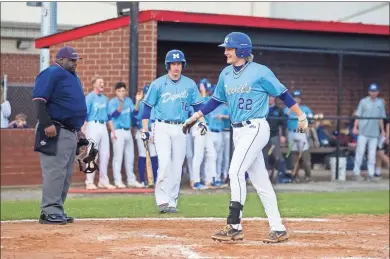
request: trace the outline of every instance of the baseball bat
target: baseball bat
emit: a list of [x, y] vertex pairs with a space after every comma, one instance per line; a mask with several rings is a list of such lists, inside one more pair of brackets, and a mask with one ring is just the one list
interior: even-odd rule
[[145, 144], [146, 154], [146, 174], [148, 182], [148, 187], [153, 187], [154, 185], [154, 180], [152, 166], [150, 155], [149, 148], [148, 144]]
[[[292, 173], [292, 177], [295, 177], [299, 167], [301, 156], [302, 158], [303, 151], [303, 147], [300, 146], [302, 145], [299, 145], [302, 142], [298, 142], [299, 144], [298, 143], [299, 150], [298, 158], [294, 166]], [[302, 144], [303, 146], [304, 144], [304, 143]]]

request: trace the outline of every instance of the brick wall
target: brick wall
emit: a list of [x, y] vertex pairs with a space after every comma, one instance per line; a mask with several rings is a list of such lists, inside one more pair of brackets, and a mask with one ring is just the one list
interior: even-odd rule
[[[59, 48], [69, 45], [73, 47], [83, 59], [79, 61], [77, 70], [83, 85], [85, 93], [92, 91], [91, 79], [96, 75], [102, 76], [105, 82], [105, 94], [109, 97], [114, 97], [114, 84], [119, 81], [129, 82], [129, 27], [125, 27], [89, 36], [76, 40], [53, 46], [50, 48], [51, 60], [55, 61], [55, 55]], [[139, 65], [138, 88], [142, 88], [142, 86], [154, 79], [156, 72], [156, 57], [155, 53], [157, 48], [157, 23], [153, 20], [139, 25], [139, 52], [138, 57]]]
[[[336, 106], [337, 102], [338, 70], [338, 59], [337, 55], [321, 54], [297, 53], [260, 51], [255, 51], [255, 61], [268, 66], [276, 75], [283, 84], [291, 90], [298, 89], [302, 90], [302, 95], [303, 103], [307, 104], [315, 113], [323, 113], [329, 116], [333, 116], [337, 114]], [[355, 56], [345, 56], [344, 61], [342, 103], [342, 115], [350, 115], [352, 110], [356, 108], [361, 98], [367, 95], [367, 88], [369, 83], [376, 82], [381, 86], [381, 90], [380, 97], [386, 99], [387, 109], [390, 112], [390, 78], [388, 72], [390, 69], [390, 60], [387, 58]], [[158, 76], [166, 73], [164, 65], [165, 53], [171, 49], [177, 48], [182, 50], [186, 56], [188, 66], [183, 73], [198, 82], [201, 78], [206, 77], [216, 84], [220, 72], [226, 65], [226, 61], [222, 49], [213, 44], [209, 44], [164, 42], [159, 42], [159, 48], [157, 62], [157, 70]]]
[[33, 85], [36, 76], [39, 71], [39, 55], [29, 54], [11, 54], [1, 53], [0, 60], [1, 58], [1, 77], [3, 78], [4, 74], [8, 74], [8, 80], [9, 84], [21, 84], [26, 85], [24, 84]]

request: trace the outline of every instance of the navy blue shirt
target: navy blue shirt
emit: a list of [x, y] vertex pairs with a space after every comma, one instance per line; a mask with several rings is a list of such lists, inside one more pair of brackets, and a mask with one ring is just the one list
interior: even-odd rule
[[37, 76], [33, 92], [33, 100], [42, 99], [47, 103], [46, 105], [50, 118], [61, 122], [67, 126], [72, 127], [79, 131], [86, 120], [87, 114], [87, 110], [85, 98], [80, 79], [78, 77], [76, 73], [72, 73], [57, 64], [54, 64], [44, 70]]

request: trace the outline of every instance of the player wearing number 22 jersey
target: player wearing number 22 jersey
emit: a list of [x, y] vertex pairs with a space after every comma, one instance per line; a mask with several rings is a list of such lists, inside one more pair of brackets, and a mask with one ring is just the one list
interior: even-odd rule
[[223, 103], [227, 103], [233, 130], [234, 150], [229, 170], [231, 197], [229, 205], [229, 213], [226, 226], [216, 233], [212, 235], [212, 239], [222, 241], [240, 240], [244, 238], [241, 222], [242, 212], [247, 193], [246, 189], [245, 172], [248, 172], [251, 181], [260, 197], [266, 212], [271, 230], [268, 237], [263, 241], [275, 243], [288, 240], [288, 235], [286, 229], [282, 222], [277, 203], [276, 197], [265, 166], [262, 150], [269, 140], [270, 130], [266, 117], [269, 110], [268, 103], [269, 95], [278, 97], [298, 115], [298, 131], [303, 132], [307, 129], [307, 120], [305, 115], [300, 109], [286, 89], [279, 81], [270, 69], [265, 66], [253, 62], [252, 45], [250, 38], [245, 33], [233, 32], [226, 36], [224, 43], [218, 46], [225, 48], [228, 65], [220, 74], [215, 92], [206, 105], [192, 115], [184, 124], [183, 131], [185, 132], [200, 118], [206, 115]]

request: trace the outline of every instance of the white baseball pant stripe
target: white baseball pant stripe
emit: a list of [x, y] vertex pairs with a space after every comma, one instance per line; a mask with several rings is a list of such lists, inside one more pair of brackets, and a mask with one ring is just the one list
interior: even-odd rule
[[125, 158], [125, 165], [127, 180], [128, 185], [136, 180], [134, 172], [134, 147], [133, 138], [130, 130], [118, 129], [116, 131], [117, 139], [113, 141], [113, 159], [112, 163], [114, 180], [115, 184], [119, 184], [123, 183], [122, 179], [121, 168], [122, 170], [123, 154]]
[[[102, 124], [97, 122], [89, 121], [86, 126], [86, 135], [87, 139], [92, 139], [96, 144], [96, 148], [98, 149], [99, 171], [99, 182], [105, 185], [109, 184], [108, 171], [108, 166], [110, 155], [110, 144], [109, 135], [107, 129], [106, 124]], [[94, 183], [95, 172], [90, 174], [86, 174], [86, 179], [85, 184], [90, 184]]]
[[223, 178], [226, 179], [228, 174], [230, 163], [230, 136], [231, 132], [229, 131], [224, 131], [222, 132], [223, 138], [223, 164], [222, 170]]
[[186, 145], [186, 137], [182, 130], [182, 125], [169, 124], [161, 122], [155, 122], [155, 143], [159, 164], [158, 173], [155, 190], [156, 205], [168, 203], [170, 207], [176, 207], [179, 194], [183, 162], [184, 162]]
[[223, 137], [222, 132], [208, 132], [208, 135], [209, 133], [212, 140], [214, 149], [214, 150], [216, 154], [216, 181], [218, 181], [222, 180], [221, 177], [222, 170], [223, 152]]
[[251, 124], [240, 128], [233, 128], [233, 139], [235, 147], [230, 166], [229, 172], [231, 191], [231, 201], [235, 201], [240, 202], [243, 206], [245, 203], [247, 194], [245, 176], [245, 172], [247, 172], [253, 185], [263, 204], [269, 223], [271, 230], [278, 231], [283, 231], [285, 230], [278, 208], [276, 196], [268, 176], [268, 172], [265, 166], [262, 150], [268, 142], [270, 134], [270, 130], [268, 122], [264, 119], [251, 119]]
[[[142, 141], [141, 134], [141, 130], [137, 130], [135, 137], [137, 145], [138, 151], [138, 155], [141, 157], [146, 157], [146, 151], [143, 140]], [[153, 157], [157, 155], [155, 145], [152, 141], [149, 141], [149, 149], [150, 157]], [[152, 138], [153, 136], [151, 135], [150, 137]]]
[[353, 171], [355, 175], [360, 175], [361, 171], [361, 166], [364, 154], [365, 154], [366, 146], [368, 143], [368, 159], [367, 163], [368, 175], [372, 177], [374, 176], [375, 171], [376, 153], [378, 141], [378, 138], [374, 137], [367, 137], [362, 135], [358, 135], [356, 151], [354, 167]]

